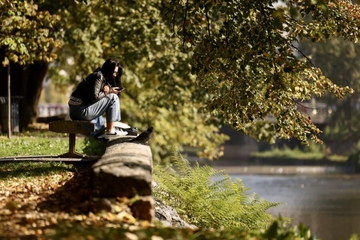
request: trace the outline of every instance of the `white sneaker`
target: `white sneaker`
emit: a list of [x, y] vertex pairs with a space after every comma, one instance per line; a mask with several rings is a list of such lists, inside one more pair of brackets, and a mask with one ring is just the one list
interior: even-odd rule
[[126, 131], [124, 131], [120, 129], [118, 130], [114, 130], [110, 132], [106, 132], [97, 138], [103, 138], [108, 139], [117, 137], [122, 136], [124, 136], [128, 134], [128, 132]]

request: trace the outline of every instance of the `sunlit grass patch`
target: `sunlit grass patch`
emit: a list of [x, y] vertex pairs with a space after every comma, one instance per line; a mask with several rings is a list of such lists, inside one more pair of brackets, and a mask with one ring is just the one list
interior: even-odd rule
[[348, 157], [337, 155], [326, 155], [323, 145], [314, 144], [310, 144], [310, 146], [305, 147], [302, 149], [296, 147], [292, 149], [289, 147], [285, 146], [281, 148], [275, 147], [270, 150], [259, 152], [252, 153], [252, 157], [270, 158], [275, 159], [291, 159], [296, 160], [294, 159], [309, 160], [321, 160], [342, 161], [346, 161]]
[[253, 153], [252, 156], [259, 157], [269, 158], [284, 159], [307, 159], [318, 160], [323, 159], [324, 155], [322, 152], [305, 152], [298, 149], [299, 148], [291, 149], [287, 147], [286, 147], [282, 149], [278, 148], [274, 148], [271, 150], [260, 152]]
[[[64, 153], [68, 151], [69, 147], [69, 140], [67, 136], [60, 135], [56, 137], [46, 137], [42, 136], [38, 137], [30, 136], [15, 136], [11, 138], [8, 138], [4, 136], [0, 136], [0, 157], [10, 156], [45, 155], [56, 156]], [[96, 155], [100, 156], [104, 153], [105, 149], [105, 144], [102, 142], [82, 137], [77, 137], [76, 142], [76, 150], [77, 152], [89, 155]]]

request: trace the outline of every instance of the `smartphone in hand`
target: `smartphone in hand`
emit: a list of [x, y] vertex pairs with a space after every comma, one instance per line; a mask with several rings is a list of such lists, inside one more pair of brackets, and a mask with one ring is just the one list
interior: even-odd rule
[[123, 88], [117, 87], [112, 88], [120, 92], [121, 92], [126, 89], [123, 87], [121, 87]]

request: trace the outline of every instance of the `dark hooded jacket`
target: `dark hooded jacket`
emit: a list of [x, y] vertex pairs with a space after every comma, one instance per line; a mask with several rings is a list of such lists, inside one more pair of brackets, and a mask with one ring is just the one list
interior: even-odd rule
[[114, 81], [110, 82], [106, 81], [106, 80], [101, 71], [101, 68], [97, 68], [93, 73], [89, 74], [86, 78], [81, 81], [72, 94], [72, 96], [78, 98], [82, 100], [82, 105], [87, 105], [98, 101], [104, 97], [105, 97], [105, 94], [103, 90], [105, 85], [107, 85], [110, 87], [121, 87], [120, 77], [116, 77]]

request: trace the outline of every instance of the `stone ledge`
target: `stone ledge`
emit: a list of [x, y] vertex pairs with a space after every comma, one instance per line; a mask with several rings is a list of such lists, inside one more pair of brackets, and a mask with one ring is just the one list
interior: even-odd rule
[[92, 165], [93, 177], [93, 184], [94, 192], [97, 197], [109, 198], [114, 197], [126, 197], [131, 198], [135, 197], [137, 199], [131, 208], [135, 217], [152, 222], [154, 219], [155, 212], [154, 201], [152, 195], [152, 155], [150, 147], [146, 145], [129, 142], [133, 137], [129, 136], [119, 137], [108, 142], [106, 150], [104, 154], [96, 163]]

